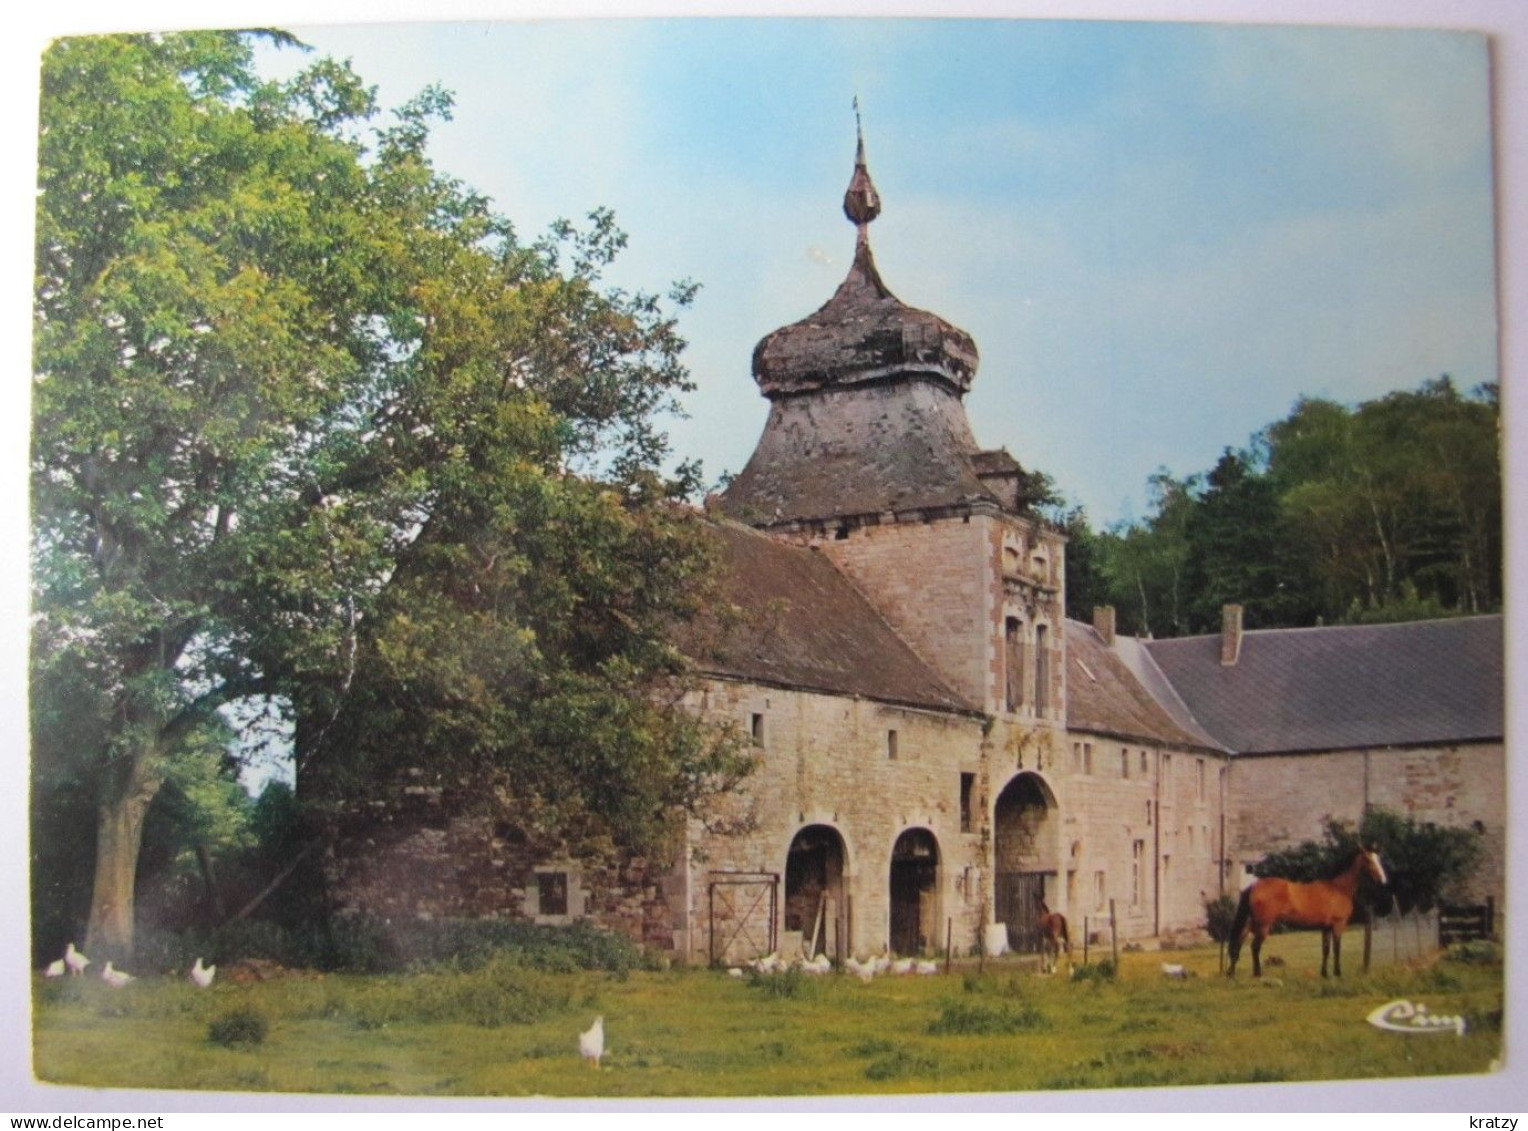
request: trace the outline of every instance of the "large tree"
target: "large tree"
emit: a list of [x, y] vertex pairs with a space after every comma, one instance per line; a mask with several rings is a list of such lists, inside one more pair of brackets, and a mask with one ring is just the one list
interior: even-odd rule
[[[55, 787], [94, 806], [94, 830], [38, 827], [40, 852], [62, 840], [95, 845], [87, 941], [110, 952], [132, 947], [134, 873], [146, 811], [175, 759], [196, 746], [215, 712], [238, 700], [270, 703], [296, 719], [299, 757], [332, 757], [337, 727], [356, 737], [356, 697], [384, 698], [423, 761], [448, 744], [507, 770], [527, 797], [544, 791], [593, 812], [635, 753], [659, 769], [639, 808], [692, 804], [728, 761], [654, 696], [681, 668], [662, 646], [662, 629], [694, 602], [705, 559], [702, 542], [655, 472], [666, 451], [654, 419], [688, 383], [672, 318], [657, 298], [608, 288], [600, 274], [624, 240], [607, 213], [525, 245], [480, 195], [434, 169], [425, 155], [430, 119], [449, 115], [449, 98], [433, 88], [374, 129], [374, 96], [346, 66], [320, 60], [286, 83], [259, 79], [247, 33], [63, 39], [43, 59], [34, 352], [32, 728], [36, 793]], [[536, 692], [549, 716], [517, 730], [505, 722], [505, 695]], [[548, 781], [553, 744], [572, 736], [581, 752]], [[614, 723], [616, 692], [644, 701]], [[581, 704], [604, 725], [584, 725], [566, 712]]]

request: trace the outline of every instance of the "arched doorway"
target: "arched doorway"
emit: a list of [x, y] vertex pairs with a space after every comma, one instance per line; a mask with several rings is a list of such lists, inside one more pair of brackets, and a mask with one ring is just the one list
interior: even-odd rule
[[846, 904], [844, 893], [846, 854], [843, 839], [836, 830], [826, 825], [811, 825], [799, 831], [793, 839], [787, 854], [785, 874], [784, 928], [788, 932], [800, 932], [803, 948], [811, 957], [824, 952], [835, 958], [843, 958]]
[[892, 852], [890, 872], [890, 948], [900, 955], [916, 954], [938, 947], [938, 901], [939, 855], [937, 842], [931, 832], [922, 828], [905, 830], [897, 839]]
[[994, 814], [994, 909], [996, 922], [1007, 923], [1010, 949], [1020, 952], [1038, 952], [1037, 902], [1042, 896], [1054, 910], [1060, 910], [1056, 879], [1059, 873], [1056, 824], [1052, 816], [1057, 804], [1047, 784], [1036, 774], [1025, 772], [1014, 776], [997, 798]]

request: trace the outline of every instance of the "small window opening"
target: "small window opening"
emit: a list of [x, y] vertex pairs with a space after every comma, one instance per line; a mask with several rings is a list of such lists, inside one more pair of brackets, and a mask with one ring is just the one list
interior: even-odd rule
[[751, 739], [754, 746], [761, 748], [764, 744], [764, 715], [760, 713], [751, 713], [750, 727]]
[[566, 872], [553, 872], [537, 874], [538, 894], [538, 912], [542, 915], [566, 915], [568, 911], [568, 878]]
[[845, 523], [836, 528], [834, 535], [834, 540], [847, 540], [849, 536], [849, 527]]
[[1130, 767], [1130, 758], [1128, 748], [1121, 749], [1121, 777], [1128, 780], [1131, 776]]
[[889, 760], [898, 760], [899, 740], [898, 732], [894, 729], [887, 731], [887, 755]]
[[960, 824], [961, 832], [968, 833], [972, 831], [973, 820], [972, 813], [972, 802], [975, 774], [962, 772], [960, 776]]

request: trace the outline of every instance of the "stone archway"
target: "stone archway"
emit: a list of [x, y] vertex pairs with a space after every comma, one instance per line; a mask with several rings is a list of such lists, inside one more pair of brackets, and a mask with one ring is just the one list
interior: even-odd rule
[[800, 830], [793, 839], [787, 853], [785, 872], [784, 926], [785, 932], [799, 932], [803, 948], [812, 956], [822, 952], [841, 959], [845, 935], [846, 902], [844, 896], [847, 854], [844, 842], [838, 831], [827, 825], [810, 825]]
[[890, 870], [890, 949], [901, 955], [919, 954], [936, 948], [940, 945], [939, 920], [939, 897], [940, 857], [937, 841], [929, 829], [915, 828], [904, 831], [898, 838], [892, 850]]
[[1010, 948], [1021, 953], [1038, 951], [1037, 897], [1043, 897], [1053, 911], [1064, 911], [1065, 895], [1057, 881], [1061, 873], [1055, 796], [1038, 774], [1023, 771], [1010, 780], [997, 799], [994, 811], [994, 920], [1007, 924]]

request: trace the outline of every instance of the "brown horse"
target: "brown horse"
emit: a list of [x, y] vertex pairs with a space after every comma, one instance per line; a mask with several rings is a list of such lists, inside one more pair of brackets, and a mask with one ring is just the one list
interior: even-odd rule
[[1059, 955], [1064, 947], [1069, 963], [1071, 962], [1068, 928], [1064, 915], [1049, 911], [1042, 894], [1036, 894], [1037, 920], [1041, 950], [1041, 973], [1051, 973], [1055, 971]]
[[1327, 977], [1327, 959], [1330, 951], [1334, 975], [1341, 977], [1340, 952], [1342, 934], [1352, 913], [1354, 897], [1362, 874], [1380, 884], [1388, 882], [1375, 848], [1360, 847], [1345, 870], [1334, 879], [1304, 883], [1273, 877], [1259, 879], [1242, 892], [1230, 932], [1228, 975], [1234, 975], [1241, 945], [1249, 929], [1253, 936], [1251, 951], [1254, 977], [1261, 976], [1260, 952], [1263, 942], [1278, 922], [1298, 927], [1322, 930], [1322, 976]]

